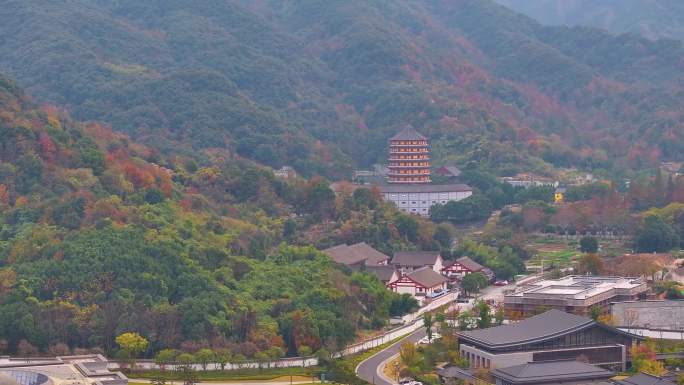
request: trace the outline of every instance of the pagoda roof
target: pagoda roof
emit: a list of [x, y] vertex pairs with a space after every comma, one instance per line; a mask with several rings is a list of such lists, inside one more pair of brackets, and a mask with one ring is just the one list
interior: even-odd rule
[[389, 139], [393, 141], [396, 140], [427, 140], [427, 138], [419, 133], [410, 125], [406, 125], [404, 128], [392, 137]]

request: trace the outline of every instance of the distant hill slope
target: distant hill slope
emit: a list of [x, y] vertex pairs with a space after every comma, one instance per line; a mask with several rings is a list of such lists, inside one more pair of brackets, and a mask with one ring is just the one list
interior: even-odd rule
[[499, 3], [533, 18], [546, 25], [588, 26], [602, 28], [615, 33], [633, 33], [642, 35], [650, 39], [668, 38], [684, 40], [684, 3], [678, 0], [510, 0], [494, 0]]
[[321, 2], [279, 1], [208, 2], [123, 0], [118, 2], [83, 0], [64, 3], [29, 1], [9, 1], [0, 11], [4, 23], [0, 27], [0, 69], [7, 71], [42, 100], [63, 104], [78, 118], [103, 120], [162, 151], [189, 151], [210, 147], [226, 147], [247, 158], [276, 167], [289, 163], [305, 175], [320, 173], [334, 177], [348, 175], [352, 166], [365, 166], [385, 159], [386, 139], [402, 124], [411, 123], [432, 138], [435, 161], [475, 162], [503, 173], [532, 170], [547, 173], [552, 166], [576, 166], [609, 171], [652, 167], [662, 159], [681, 159], [684, 148], [682, 124], [682, 73], [684, 53], [681, 44], [670, 41], [653, 42], [634, 36], [616, 36], [595, 29], [547, 27], [487, 0], [412, 2], [373, 1]]

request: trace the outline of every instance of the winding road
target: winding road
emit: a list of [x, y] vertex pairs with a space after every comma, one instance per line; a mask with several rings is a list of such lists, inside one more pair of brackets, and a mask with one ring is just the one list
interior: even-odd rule
[[[427, 335], [425, 329], [421, 328], [402, 339], [392, 345], [361, 362], [356, 369], [357, 376], [366, 381], [372, 384], [381, 385], [396, 385], [395, 379], [391, 379], [384, 376], [381, 370], [387, 360], [398, 354], [401, 344], [407, 341], [416, 342]], [[492, 299], [497, 302], [503, 302], [503, 295], [505, 290], [515, 288], [516, 284], [514, 283], [507, 286], [490, 286], [482, 290], [480, 298], [484, 300]], [[453, 303], [450, 308], [457, 307], [461, 310], [469, 310], [473, 305], [474, 300], [469, 302], [461, 304]], [[533, 276], [526, 279], [535, 278]]]
[[398, 354], [401, 344], [407, 341], [416, 342], [427, 335], [423, 327], [385, 349], [375, 354], [359, 364], [356, 369], [357, 376], [372, 384], [383, 385], [395, 385], [394, 379], [387, 379], [381, 372], [381, 370], [383, 363], [395, 355]]

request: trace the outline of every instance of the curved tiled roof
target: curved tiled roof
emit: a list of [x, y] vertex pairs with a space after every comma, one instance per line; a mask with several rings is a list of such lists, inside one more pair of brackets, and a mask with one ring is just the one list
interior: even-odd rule
[[419, 133], [410, 125], [406, 125], [404, 128], [392, 137], [391, 136], [390, 140], [427, 140], [427, 138]]
[[613, 376], [613, 372], [601, 368], [587, 363], [565, 360], [567, 361], [560, 361], [534, 362], [509, 367], [493, 369], [491, 373], [493, 377], [502, 379], [506, 382], [515, 384], [538, 383], [543, 383], [573, 381], [607, 379]]
[[440, 256], [440, 251], [399, 251], [394, 253], [393, 260], [392, 258], [391, 264], [396, 265], [407, 266], [420, 267], [428, 265], [434, 265]]
[[359, 254], [354, 250], [350, 248], [347, 244], [341, 244], [321, 251], [331, 257], [334, 261], [341, 264], [350, 265], [360, 263], [365, 261], [365, 257]]
[[496, 348], [533, 342], [543, 339], [552, 338], [572, 332], [594, 324], [596, 322], [589, 318], [567, 313], [554, 309], [543, 313], [520, 321], [515, 323], [483, 329], [463, 332], [459, 333], [461, 338], [465, 341], [470, 341]]
[[364, 242], [351, 245], [348, 247], [355, 253], [365, 258], [367, 266], [379, 265], [385, 262], [390, 260], [390, 257], [377, 250]]
[[408, 274], [407, 277], [413, 281], [427, 288], [431, 288], [444, 283], [448, 281], [445, 277], [426, 266], [422, 268], [416, 270]]
[[462, 341], [473, 343], [495, 350], [530, 343], [538, 343], [591, 327], [596, 326], [609, 330], [614, 333], [624, 335], [636, 339], [644, 339], [642, 337], [599, 323], [590, 318], [553, 309], [548, 311], [520, 321], [515, 323], [483, 329], [463, 332], [458, 333]]
[[617, 382], [618, 385], [675, 385], [675, 383], [666, 379], [652, 375], [644, 373], [641, 373]]

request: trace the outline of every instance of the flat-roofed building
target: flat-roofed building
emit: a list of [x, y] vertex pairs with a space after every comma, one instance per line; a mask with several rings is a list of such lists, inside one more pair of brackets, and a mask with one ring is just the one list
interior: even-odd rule
[[471, 368], [481, 368], [492, 369], [535, 362], [561, 360], [582, 360], [594, 365], [625, 370], [630, 347], [644, 338], [631, 334], [597, 322], [590, 318], [555, 310], [550, 310], [541, 314], [510, 324], [484, 329], [459, 332], [460, 352], [462, 357], [469, 361]]
[[99, 385], [128, 385], [128, 378], [120, 372], [109, 372], [107, 359], [101, 355], [79, 355], [77, 356], [64, 356], [52, 358], [11, 358], [7, 356], [0, 356], [0, 378], [14, 385], [71, 385], [76, 384]]
[[506, 314], [510, 317], [520, 316], [527, 317], [549, 309], [556, 309], [579, 315], [587, 315], [592, 307], [599, 306], [604, 313], [609, 313], [610, 302], [630, 301], [647, 298], [650, 289], [644, 280], [637, 278], [586, 276], [569, 276], [560, 279], [550, 280], [543, 280], [520, 286], [515, 291], [504, 296], [504, 307]]

